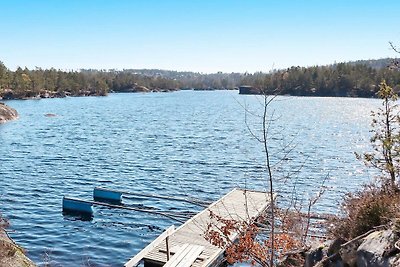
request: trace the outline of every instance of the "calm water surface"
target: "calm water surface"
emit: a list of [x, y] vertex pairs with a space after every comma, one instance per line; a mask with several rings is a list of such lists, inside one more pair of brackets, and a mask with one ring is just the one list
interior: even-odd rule
[[[255, 96], [239, 96], [236, 91], [218, 91], [204, 92], [183, 91], [171, 93], [128, 94], [112, 94], [107, 97], [96, 97], [17, 101], [6, 102], [20, 112], [20, 119], [0, 126], [0, 210], [12, 223], [11, 236], [28, 251], [28, 255], [39, 264], [50, 263], [54, 266], [120, 266], [175, 221], [160, 217], [136, 212], [96, 207], [93, 221], [84, 221], [62, 215], [61, 204], [63, 195], [91, 200], [94, 186], [99, 186], [134, 191], [182, 196], [187, 195], [208, 200], [215, 200], [235, 186], [246, 186], [257, 189], [265, 189], [262, 147], [246, 130], [244, 106], [260, 112], [259, 98]], [[281, 97], [271, 104], [277, 118], [271, 130], [273, 155], [278, 155], [286, 144], [294, 149], [277, 168], [279, 177], [290, 175], [289, 184], [295, 183], [300, 198], [306, 198], [318, 189], [323, 179], [329, 174], [326, 184], [331, 188], [315, 209], [325, 212], [337, 212], [342, 193], [356, 188], [373, 177], [354, 156], [353, 151], [362, 152], [368, 150], [370, 111], [379, 105], [379, 101], [370, 99]], [[160, 208], [197, 211], [196, 207], [162, 201], [145, 201], [126, 199], [133, 204], [142, 204]], [[279, 186], [283, 203], [290, 186], [281, 182]], [[257, 119], [251, 116], [247, 119], [256, 133], [260, 123]], [[46, 113], [55, 113], [57, 117], [45, 117]]]

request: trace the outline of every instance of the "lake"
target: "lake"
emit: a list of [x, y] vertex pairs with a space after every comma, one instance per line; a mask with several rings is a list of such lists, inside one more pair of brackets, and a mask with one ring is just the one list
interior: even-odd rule
[[[114, 189], [179, 196], [190, 196], [210, 201], [215, 200], [237, 186], [266, 190], [263, 149], [246, 127], [246, 121], [255, 134], [259, 134], [261, 120], [251, 114], [263, 112], [259, 97], [238, 95], [237, 91], [179, 91], [174, 93], [111, 94], [107, 97], [91, 97], [14, 101], [6, 101], [20, 113], [20, 119], [0, 126], [0, 211], [11, 221], [10, 234], [18, 243], [27, 249], [28, 255], [38, 264], [50, 263], [54, 266], [120, 266], [168, 227], [176, 222], [162, 217], [130, 211], [96, 207], [93, 220], [85, 221], [62, 214], [62, 196], [68, 196], [91, 200], [94, 187], [100, 186]], [[379, 107], [380, 100], [373, 99], [343, 98], [279, 97], [270, 105], [275, 117], [270, 130], [271, 154], [285, 159], [275, 169], [282, 206], [295, 185], [300, 199], [306, 199], [318, 190], [323, 180], [329, 189], [315, 208], [319, 212], [338, 212], [343, 193], [359, 188], [362, 183], [372, 180], [375, 174], [354, 158], [354, 152], [370, 151], [370, 111]], [[174, 202], [127, 199], [127, 203], [156, 207], [167, 210], [181, 210], [198, 211], [200, 208]], [[293, 150], [287, 156], [282, 153], [284, 146]], [[46, 117], [47, 113], [54, 113], [56, 117]]]

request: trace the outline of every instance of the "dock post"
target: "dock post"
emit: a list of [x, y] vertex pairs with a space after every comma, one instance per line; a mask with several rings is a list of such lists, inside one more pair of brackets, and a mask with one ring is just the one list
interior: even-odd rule
[[166, 239], [166, 248], [167, 256], [166, 254], [167, 258], [167, 261], [169, 261], [170, 257], [169, 241], [169, 236], [167, 236]]

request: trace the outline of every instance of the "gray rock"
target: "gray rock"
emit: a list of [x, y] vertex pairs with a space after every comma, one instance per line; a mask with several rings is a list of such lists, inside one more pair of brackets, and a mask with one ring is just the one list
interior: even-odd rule
[[398, 240], [398, 236], [391, 230], [383, 230], [374, 232], [367, 236], [357, 250], [357, 267], [390, 267], [399, 266], [400, 262], [398, 253], [399, 251], [395, 248], [394, 243]]
[[340, 256], [343, 261], [344, 264], [347, 265], [346, 264], [350, 267], [357, 267], [357, 250], [359, 246], [363, 241], [363, 239], [358, 239], [360, 240], [356, 240], [350, 243], [343, 244], [339, 252]]
[[277, 267], [279, 267], [304, 266], [304, 251], [297, 251], [286, 255], [278, 262]]
[[305, 254], [305, 267], [344, 267], [345, 265], [343, 262], [339, 253], [340, 247], [341, 249], [341, 244], [345, 243], [345, 240], [341, 239], [337, 239], [333, 241], [327, 241], [322, 244], [320, 243], [313, 244], [313, 245]]
[[334, 240], [329, 244], [329, 245], [327, 253], [327, 256], [330, 256], [335, 254], [339, 252], [341, 248], [341, 245], [345, 244], [346, 242], [347, 241], [342, 238], [338, 238]]
[[326, 253], [326, 248], [325, 244], [318, 243], [314, 243], [311, 247], [305, 254], [305, 267], [312, 267], [323, 259]]
[[0, 103], [0, 124], [8, 121], [17, 119], [18, 118], [18, 114], [16, 110], [8, 106], [3, 103]]
[[336, 254], [332, 257], [326, 257], [321, 261], [317, 263], [314, 267], [345, 267], [345, 265], [340, 257], [340, 255], [338, 254]]

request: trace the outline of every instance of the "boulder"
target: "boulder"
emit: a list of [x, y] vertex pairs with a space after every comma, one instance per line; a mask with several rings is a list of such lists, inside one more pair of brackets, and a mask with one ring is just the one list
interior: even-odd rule
[[341, 245], [341, 248], [339, 252], [340, 256], [343, 261], [343, 263], [350, 267], [357, 267], [357, 250], [360, 244], [361, 244], [363, 240], [364, 239], [361, 238], [354, 240], [351, 242], [346, 243]]
[[399, 251], [395, 246], [395, 242], [399, 240], [399, 236], [390, 229], [388, 230], [376, 231], [370, 234], [363, 240], [362, 244], [358, 247], [357, 252], [357, 267], [389, 267], [400, 266]]
[[311, 247], [305, 254], [305, 267], [313, 267], [317, 263], [323, 259], [325, 255], [324, 251], [325, 245], [320, 243], [313, 243]]
[[277, 265], [277, 267], [291, 267], [304, 266], [304, 252], [306, 251], [296, 251], [285, 255], [280, 261]]
[[[339, 238], [335, 240], [326, 242], [322, 244], [314, 243], [308, 250], [303, 253], [305, 262], [304, 267], [400, 267], [400, 219], [393, 223], [391, 228], [387, 229], [387, 226], [379, 227], [380, 230], [372, 230], [349, 241]], [[294, 265], [281, 265], [284, 266], [296, 266]]]
[[323, 243], [315, 243], [305, 254], [305, 262], [304, 267], [341, 267], [345, 266], [343, 262], [339, 253], [341, 246], [345, 241], [342, 239], [337, 239], [332, 241], [328, 240]]
[[4, 91], [2, 94], [2, 98], [5, 100], [11, 100], [16, 98], [16, 96], [15, 96], [13, 91], [9, 89], [5, 90]]
[[346, 242], [347, 241], [342, 238], [337, 238], [331, 242], [328, 248], [327, 255], [327, 256], [331, 256], [339, 252], [341, 248], [342, 245], [346, 243]]
[[315, 265], [313, 266], [317, 267], [348, 267], [348, 265], [345, 265], [342, 260], [339, 254], [335, 254], [329, 257], [326, 257]]
[[62, 91], [57, 92], [55, 93], [55, 97], [60, 98], [65, 98], [67, 96], [66, 92]]
[[0, 123], [3, 123], [12, 120], [14, 120], [18, 118], [18, 114], [16, 110], [8, 106], [3, 103], [0, 103]]
[[135, 92], [150, 92], [150, 91], [147, 87], [143, 86], [135, 86]]
[[339, 252], [340, 252], [341, 246], [343, 244], [347, 241], [341, 238], [334, 239], [336, 240], [326, 242], [327, 246], [328, 247], [323, 249], [324, 254], [324, 258], [316, 264], [313, 266], [318, 267], [343, 267], [345, 266]]

